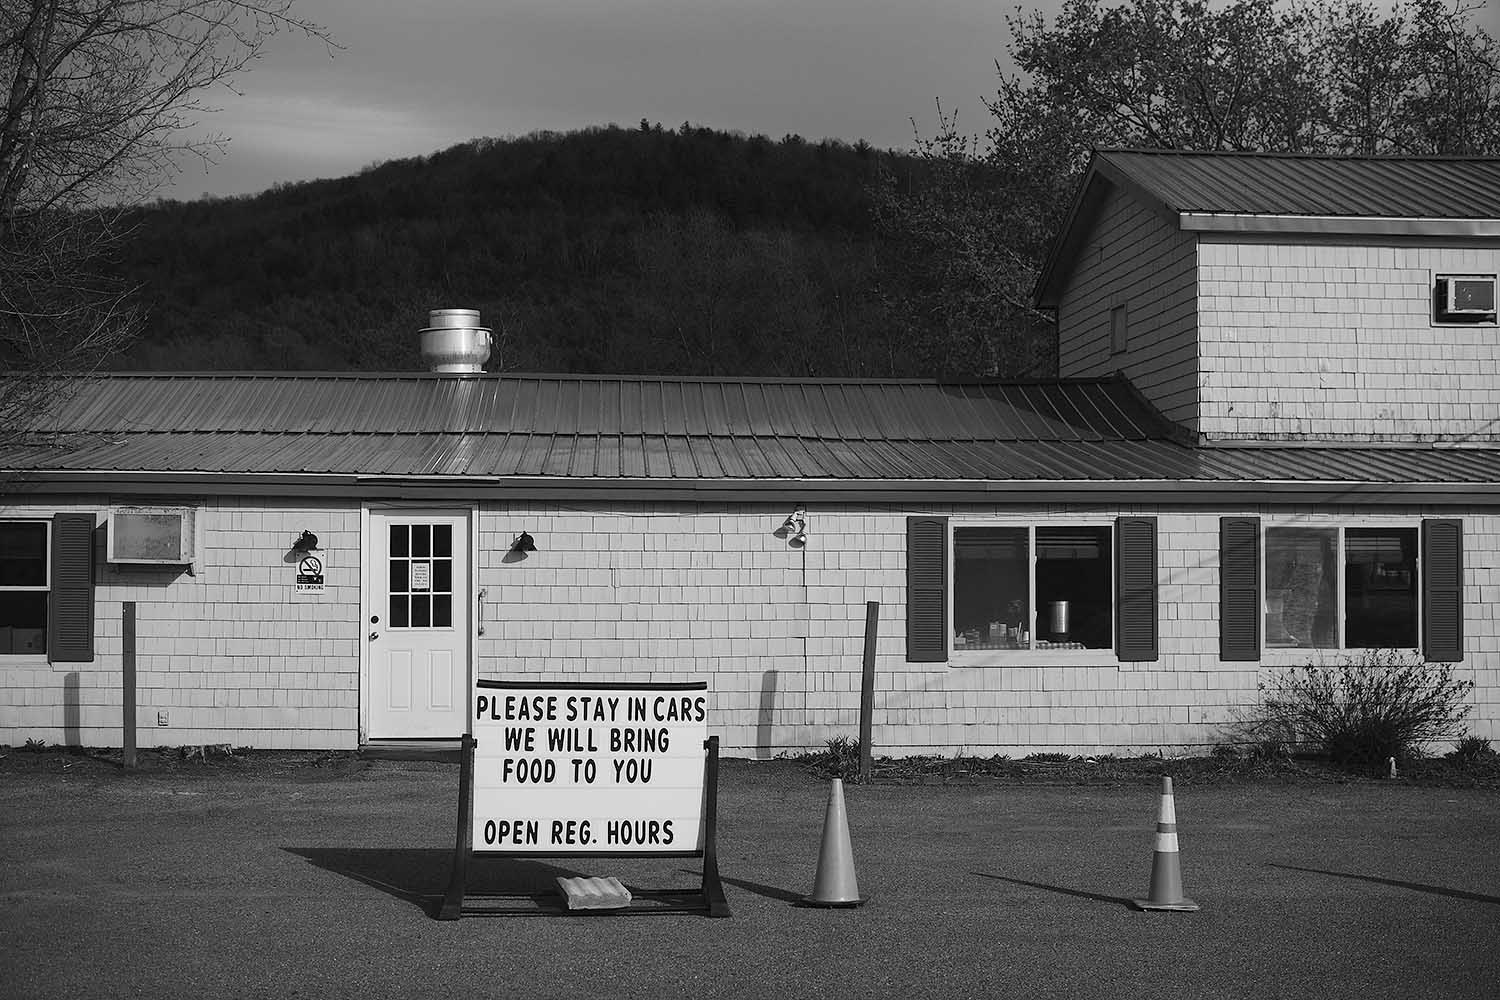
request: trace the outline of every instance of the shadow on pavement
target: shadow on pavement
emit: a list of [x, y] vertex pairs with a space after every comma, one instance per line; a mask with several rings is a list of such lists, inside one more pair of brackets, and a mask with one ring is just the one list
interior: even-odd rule
[[721, 875], [721, 881], [765, 898], [796, 904], [800, 904], [804, 900], [805, 894], [746, 880]]
[[[430, 914], [443, 897], [449, 883], [453, 849], [423, 848], [351, 848], [283, 847], [286, 852], [303, 858], [318, 867], [361, 883], [413, 904]], [[470, 896], [496, 895], [500, 896], [557, 895], [557, 877], [578, 877], [581, 873], [532, 860], [473, 855], [469, 862], [465, 892]]]
[[1500, 897], [1467, 891], [1375, 876], [1302, 867], [1268, 862], [1269, 867], [1290, 871], [1319, 874], [1386, 885], [1439, 895], [1500, 905]]
[[1134, 909], [1130, 899], [1123, 897], [1116, 897], [1053, 885], [980, 872], [974, 872], [970, 873], [981, 877], [1039, 889], [1100, 902], [1117, 904]]

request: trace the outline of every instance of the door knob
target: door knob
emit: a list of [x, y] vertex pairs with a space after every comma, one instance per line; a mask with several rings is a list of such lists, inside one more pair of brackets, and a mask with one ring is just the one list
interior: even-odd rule
[[372, 631], [369, 635], [369, 640], [373, 641], [378, 638], [378, 632]]

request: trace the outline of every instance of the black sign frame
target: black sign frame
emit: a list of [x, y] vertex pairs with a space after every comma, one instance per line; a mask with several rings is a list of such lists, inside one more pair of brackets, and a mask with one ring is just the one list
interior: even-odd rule
[[[459, 797], [456, 835], [449, 885], [436, 913], [437, 920], [454, 920], [466, 916], [627, 915], [635, 914], [688, 913], [723, 919], [731, 915], [719, 873], [717, 857], [716, 826], [719, 767], [719, 738], [711, 735], [704, 742], [705, 762], [703, 818], [703, 846], [701, 850], [664, 852], [652, 851], [504, 852], [507, 857], [545, 858], [580, 857], [651, 858], [672, 857], [703, 858], [700, 890], [633, 890], [633, 895], [653, 901], [651, 907], [575, 911], [538, 909], [538, 893], [475, 892], [466, 886], [473, 855], [473, 778], [476, 741], [471, 725], [460, 741]], [[657, 684], [550, 683], [479, 680], [478, 688], [521, 689], [543, 687], [550, 689], [594, 689], [602, 687], [625, 690], [707, 690], [706, 682]], [[532, 900], [530, 907], [468, 906], [465, 899]]]

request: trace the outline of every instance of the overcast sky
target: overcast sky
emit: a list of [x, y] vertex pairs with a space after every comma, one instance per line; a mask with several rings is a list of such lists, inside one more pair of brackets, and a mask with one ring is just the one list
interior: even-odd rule
[[[1012, 0], [343, 0], [298, 0], [297, 13], [328, 28], [342, 48], [331, 55], [321, 42], [289, 35], [271, 38], [262, 57], [238, 82], [242, 97], [222, 91], [210, 97], [222, 110], [203, 119], [207, 128], [231, 139], [218, 164], [208, 169], [193, 161], [160, 195], [184, 199], [257, 192], [279, 182], [348, 175], [374, 162], [427, 153], [479, 136], [499, 137], [614, 123], [632, 127], [643, 118], [674, 128], [685, 122], [729, 131], [866, 141], [879, 147], [906, 148], [913, 143], [912, 117], [930, 135], [936, 124], [935, 100], [958, 112], [965, 130], [982, 131], [986, 118], [981, 98], [995, 91], [995, 60], [1006, 63], [1007, 15], [1016, 11]], [[1490, 33], [1500, 37], [1500, 3], [1481, 15]], [[1025, 6], [1053, 15], [1063, 0], [1038, 0]]]
[[[985, 118], [980, 96], [994, 92], [994, 60], [1004, 56], [1008, 35], [1004, 17], [1015, 5], [1001, 0], [482, 0], [299, 0], [296, 12], [329, 28], [343, 49], [330, 56], [321, 42], [278, 35], [238, 85], [244, 96], [218, 92], [212, 101], [223, 110], [204, 119], [208, 128], [231, 138], [220, 163], [206, 170], [192, 162], [163, 196], [185, 199], [260, 191], [277, 182], [343, 176], [377, 161], [432, 152], [466, 139], [648, 120], [674, 128], [684, 123], [781, 137], [792, 132], [813, 140], [829, 137], [895, 148], [911, 146], [913, 116], [931, 132], [938, 98], [977, 131]], [[1061, 0], [1042, 0], [1042, 9], [1055, 10]]]

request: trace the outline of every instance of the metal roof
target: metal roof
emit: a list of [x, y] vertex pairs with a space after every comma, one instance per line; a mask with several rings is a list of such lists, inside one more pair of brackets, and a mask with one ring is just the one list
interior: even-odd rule
[[1362, 157], [1124, 149], [1104, 149], [1095, 151], [1032, 293], [1041, 308], [1056, 308], [1074, 264], [1089, 239], [1099, 211], [1113, 190], [1123, 189], [1185, 231], [1383, 237], [1396, 236], [1500, 239], [1500, 157]]
[[1124, 149], [1098, 151], [1094, 165], [1141, 188], [1173, 212], [1439, 219], [1500, 219], [1500, 159], [1485, 157], [1362, 157]]
[[295, 476], [510, 482], [535, 479], [574, 484], [827, 481], [895, 486], [923, 483], [1122, 483], [1137, 482], [1276, 483], [1500, 484], [1500, 449], [1287, 447], [1195, 448], [1123, 379], [986, 382], [723, 379], [553, 375], [453, 375], [120, 374], [86, 380], [36, 428], [28, 443], [0, 449], [0, 469], [46, 478], [69, 473], [271, 479]]

